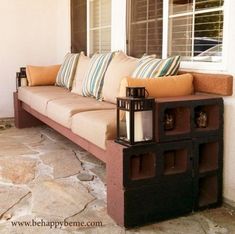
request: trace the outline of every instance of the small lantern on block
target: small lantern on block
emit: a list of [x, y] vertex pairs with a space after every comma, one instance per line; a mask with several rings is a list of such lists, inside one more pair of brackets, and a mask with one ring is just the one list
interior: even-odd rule
[[26, 71], [26, 67], [21, 67], [20, 70], [20, 72], [17, 72], [16, 75], [16, 89], [17, 91], [19, 87], [23, 86], [27, 86], [27, 78]]
[[155, 130], [154, 121], [155, 99], [150, 97], [146, 97], [146, 89], [143, 87], [126, 87], [126, 97], [117, 98], [117, 137], [116, 142], [126, 145], [130, 145], [141, 144], [151, 142], [153, 142], [154, 134], [154, 128]]

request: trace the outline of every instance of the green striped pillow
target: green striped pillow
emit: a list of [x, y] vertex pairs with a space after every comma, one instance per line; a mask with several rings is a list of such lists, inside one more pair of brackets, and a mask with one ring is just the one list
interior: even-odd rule
[[79, 57], [80, 54], [78, 54], [68, 53], [65, 57], [63, 64], [61, 66], [59, 71], [57, 75], [56, 81], [56, 85], [59, 86], [69, 89], [72, 87], [72, 84], [74, 77]]
[[133, 78], [154, 78], [158, 77], [176, 75], [178, 71], [180, 64], [180, 56], [173, 56], [175, 57], [170, 57], [166, 59], [157, 59], [149, 57], [142, 57], [139, 62], [137, 67], [135, 70], [132, 75]]
[[83, 81], [82, 86], [82, 95], [85, 96], [90, 96], [94, 97], [98, 100], [99, 99], [101, 99], [101, 94], [103, 86], [104, 76], [108, 66], [112, 58], [113, 53], [108, 53], [104, 54], [96, 54], [92, 56], [88, 70], [87, 74]]

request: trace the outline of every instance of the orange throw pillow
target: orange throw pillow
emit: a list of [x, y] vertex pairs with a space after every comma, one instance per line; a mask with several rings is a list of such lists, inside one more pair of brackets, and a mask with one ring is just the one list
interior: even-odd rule
[[149, 94], [149, 96], [157, 98], [164, 97], [169, 97], [182, 96], [191, 95], [193, 92], [193, 76], [190, 74], [182, 74], [184, 75], [180, 75], [164, 77], [154, 78], [140, 79], [128, 77], [124, 78], [121, 83], [120, 92], [119, 94], [121, 98], [122, 97], [126, 96], [126, 87], [145, 87]]
[[56, 77], [61, 65], [45, 66], [34, 66], [28, 65], [26, 68], [27, 77], [29, 86], [37, 86], [50, 85], [54, 85], [56, 81]]

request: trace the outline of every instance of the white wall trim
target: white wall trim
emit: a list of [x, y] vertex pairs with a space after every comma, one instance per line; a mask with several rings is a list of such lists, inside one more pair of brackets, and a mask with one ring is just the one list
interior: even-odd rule
[[169, 13], [169, 0], [165, 0], [164, 2], [163, 0], [163, 24], [162, 41], [162, 58], [167, 58], [168, 56], [168, 35], [169, 23], [168, 19]]
[[114, 51], [122, 50], [122, 51], [126, 52], [126, 18], [127, 13], [126, 10], [126, 4], [127, 4], [126, 0], [112, 0], [112, 18], [111, 37], [111, 50]]
[[87, 0], [87, 55], [91, 54], [90, 53], [90, 30], [89, 32], [90, 28], [90, 16], [89, 18], [90, 12], [90, 2], [91, 1]]

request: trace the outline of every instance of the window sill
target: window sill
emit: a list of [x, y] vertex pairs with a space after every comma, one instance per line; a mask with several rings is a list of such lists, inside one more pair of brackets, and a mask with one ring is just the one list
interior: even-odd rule
[[208, 73], [212, 73], [216, 71], [218, 73], [226, 73], [226, 71], [224, 63], [203, 62], [191, 61], [193, 62], [187, 61], [181, 61], [181, 64], [180, 69], [185, 70], [191, 70], [195, 71]]

